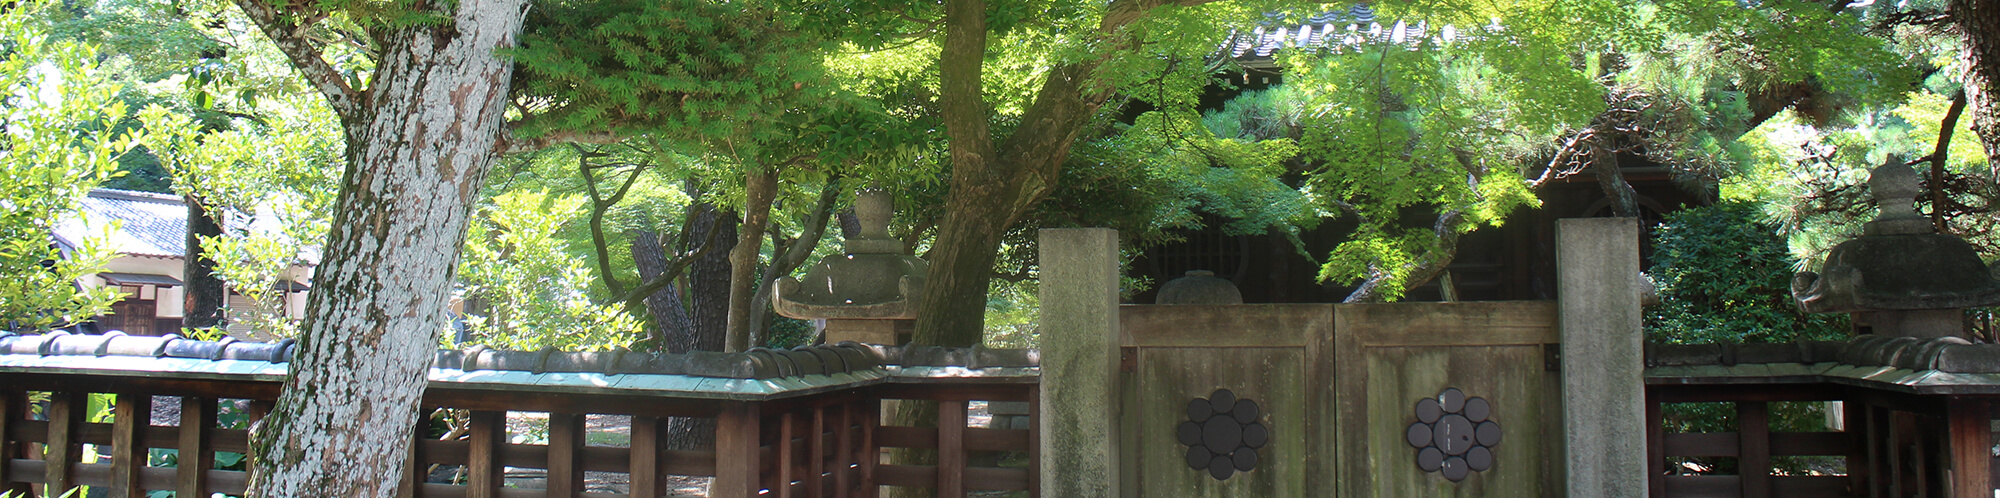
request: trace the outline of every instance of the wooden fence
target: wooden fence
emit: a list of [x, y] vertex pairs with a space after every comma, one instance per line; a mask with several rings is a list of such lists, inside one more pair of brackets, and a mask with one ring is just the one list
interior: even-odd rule
[[[470, 424], [463, 437], [445, 441], [419, 432], [400, 495], [414, 497], [670, 497], [670, 475], [712, 479], [710, 497], [874, 497], [883, 485], [934, 488], [940, 496], [963, 496], [969, 490], [1016, 490], [1035, 497], [1036, 434], [1033, 430], [968, 425], [969, 402], [1025, 402], [1038, 412], [1036, 376], [1016, 376], [902, 379], [895, 376], [793, 396], [756, 399], [698, 399], [639, 394], [550, 392], [529, 386], [498, 388], [433, 384], [424, 397], [425, 413], [441, 407], [464, 410]], [[0, 371], [0, 492], [47, 497], [76, 486], [105, 487], [113, 497], [141, 497], [149, 490], [173, 490], [180, 496], [242, 493], [247, 483], [245, 472], [213, 468], [219, 453], [248, 453], [248, 423], [225, 427], [217, 419], [218, 407], [246, 407], [245, 419], [258, 420], [278, 396], [280, 384], [269, 379], [165, 379], [126, 375]], [[709, 418], [715, 421], [714, 447], [695, 450], [667, 449], [669, 417]], [[894, 403], [935, 403], [941, 416], [936, 427], [882, 426], [884, 399]], [[547, 412], [546, 443], [509, 440], [507, 412]], [[595, 443], [585, 423], [593, 415], [629, 415], [615, 430], [629, 430], [629, 445]], [[585, 472], [623, 474], [630, 486], [628, 494], [585, 490]], [[152, 401], [177, 396], [183, 422], [170, 426], [152, 426]], [[934, 464], [889, 465], [883, 448], [911, 448], [932, 451]], [[506, 486], [509, 470], [545, 469], [543, 490]], [[109, 418], [86, 413], [91, 393], [117, 395]], [[176, 449], [179, 466], [148, 465], [150, 449]], [[429, 478], [436, 467], [464, 466], [458, 483]], [[1004, 451], [1008, 459], [979, 458]]]
[[[1843, 463], [1865, 461], [1857, 451], [1860, 433], [1848, 431], [1810, 432], [1772, 432], [1769, 406], [1774, 402], [1818, 402], [1844, 399], [1845, 393], [1836, 386], [1813, 384], [1774, 389], [1767, 386], [1650, 386], [1647, 401], [1649, 463], [1651, 467], [1650, 494], [1657, 497], [1690, 496], [1768, 497], [1775, 496], [1849, 496], [1854, 474], [1839, 476], [1812, 476], [1772, 475], [1773, 457], [1794, 456], [1835, 456], [1843, 458]], [[1675, 403], [1729, 403], [1736, 431], [1691, 433], [1665, 432], [1664, 405]], [[1736, 458], [1738, 475], [1702, 474], [1668, 466], [1671, 459], [1686, 458]]]
[[[1988, 452], [1992, 440], [1976, 436], [1988, 435], [1989, 408], [1982, 397], [1931, 397], [1825, 383], [1648, 386], [1647, 406], [1651, 496], [1669, 497], [1903, 496], [1911, 497], [1987, 496], [2000, 467]], [[1771, 430], [1773, 402], [1820, 402], [1840, 401], [1841, 429], [1822, 432], [1780, 432]], [[1666, 433], [1663, 409], [1671, 403], [1730, 403], [1735, 432]], [[1839, 472], [1828, 475], [1782, 475], [1773, 465], [1774, 456], [1820, 456], [1840, 458]], [[1677, 458], [1735, 458], [1737, 475], [1719, 475], [1672, 467]], [[1980, 425], [1957, 430], [1951, 424]]]

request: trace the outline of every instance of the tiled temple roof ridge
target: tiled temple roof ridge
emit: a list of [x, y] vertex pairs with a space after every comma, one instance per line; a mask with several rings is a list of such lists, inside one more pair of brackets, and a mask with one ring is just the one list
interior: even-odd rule
[[1239, 63], [1249, 62], [1254, 66], [1263, 66], [1278, 50], [1304, 48], [1335, 51], [1382, 43], [1407, 45], [1413, 50], [1425, 39], [1448, 42], [1477, 35], [1463, 28], [1450, 25], [1434, 26], [1427, 21], [1384, 20], [1377, 17], [1375, 11], [1365, 3], [1357, 3], [1347, 9], [1338, 11], [1325, 11], [1305, 17], [1302, 21], [1287, 21], [1288, 14], [1280, 12], [1266, 13], [1266, 20], [1253, 27], [1232, 30], [1228, 37], [1218, 48], [1221, 56], [1238, 59]]

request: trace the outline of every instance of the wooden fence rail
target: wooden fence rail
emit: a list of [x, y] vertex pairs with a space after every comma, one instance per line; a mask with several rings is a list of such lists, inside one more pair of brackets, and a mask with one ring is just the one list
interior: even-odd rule
[[[1797, 496], [1953, 496], [1945, 471], [1952, 446], [1946, 435], [1945, 404], [1938, 400], [1823, 384], [1745, 385], [1651, 385], [1647, 394], [1648, 441], [1652, 496], [1774, 497]], [[1819, 432], [1775, 432], [1771, 430], [1771, 402], [1810, 402], [1841, 401], [1842, 430]], [[1676, 433], [1665, 432], [1664, 406], [1673, 403], [1730, 403], [1733, 407], [1734, 432]], [[1775, 475], [1772, 458], [1786, 456], [1830, 456], [1842, 458], [1840, 475]], [[1735, 458], [1738, 475], [1720, 475], [1690, 472], [1669, 466], [1672, 459], [1692, 457]], [[1984, 471], [1991, 458], [1974, 454], [1964, 465]]]
[[[711, 480], [709, 497], [874, 497], [884, 485], [935, 488], [940, 496], [964, 496], [968, 490], [1022, 490], [1035, 495], [1034, 430], [968, 426], [969, 401], [1035, 402], [1037, 385], [1031, 380], [955, 379], [931, 377], [918, 383], [874, 382], [798, 396], [767, 399], [681, 399], [647, 395], [549, 393], [526, 388], [470, 389], [434, 386], [425, 394], [425, 413], [444, 407], [466, 410], [467, 426], [458, 440], [440, 440], [417, 429], [401, 497], [557, 497], [646, 498], [670, 496], [669, 476]], [[214, 379], [162, 379], [78, 374], [0, 373], [0, 492], [49, 497], [76, 486], [106, 487], [114, 497], [143, 497], [148, 490], [173, 490], [180, 496], [241, 495], [248, 481], [244, 471], [214, 468], [219, 453], [248, 453], [249, 424], [261, 418], [276, 397], [278, 384], [268, 380]], [[714, 419], [714, 448], [668, 449], [669, 417]], [[882, 426], [884, 401], [895, 403], [938, 403], [941, 416], [936, 427]], [[546, 441], [538, 445], [509, 438], [508, 412], [547, 412]], [[627, 415], [630, 421], [610, 428], [630, 434], [629, 443], [615, 446], [593, 440], [586, 424], [595, 415]], [[936, 464], [890, 465], [882, 448], [916, 448], [937, 451]], [[630, 487], [625, 494], [585, 489], [587, 473], [623, 474]], [[178, 403], [182, 419], [174, 425], [154, 425], [152, 404], [157, 401]], [[531, 473], [531, 469], [545, 470], [542, 489], [509, 486], [508, 476]], [[108, 417], [87, 412], [92, 393], [116, 395]], [[147, 462], [151, 449], [176, 450], [179, 466], [152, 466]], [[1005, 452], [1016, 465], [1025, 458], [1026, 467], [970, 463], [992, 452]], [[244, 407], [243, 422], [218, 424], [219, 408]], [[433, 469], [459, 467], [457, 482], [435, 482]]]

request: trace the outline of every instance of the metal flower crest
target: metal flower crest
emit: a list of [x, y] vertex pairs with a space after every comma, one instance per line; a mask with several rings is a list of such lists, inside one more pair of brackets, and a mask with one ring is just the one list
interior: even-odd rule
[[1269, 441], [1268, 429], [1259, 422], [1259, 406], [1251, 399], [1239, 399], [1228, 389], [1218, 389], [1206, 398], [1195, 398], [1186, 404], [1188, 419], [1178, 426], [1178, 440], [1187, 447], [1186, 462], [1193, 470], [1205, 470], [1217, 480], [1226, 480], [1236, 472], [1247, 472], [1256, 468], [1258, 461], [1257, 450]]
[[1417, 421], [1409, 426], [1406, 432], [1407, 442], [1417, 450], [1416, 464], [1425, 472], [1441, 472], [1445, 478], [1455, 482], [1462, 481], [1473, 472], [1485, 471], [1495, 463], [1493, 449], [1501, 440], [1501, 429], [1497, 421], [1491, 419], [1493, 414], [1491, 402], [1479, 397], [1468, 397], [1457, 388], [1447, 388], [1433, 398], [1425, 398], [1418, 401], [1414, 408]]

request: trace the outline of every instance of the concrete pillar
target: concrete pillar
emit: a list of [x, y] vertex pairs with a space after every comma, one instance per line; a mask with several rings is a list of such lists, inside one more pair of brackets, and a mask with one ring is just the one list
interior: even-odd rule
[[1561, 335], [1561, 368], [1568, 497], [1641, 497], [1648, 493], [1643, 373], [1643, 343], [1639, 294], [1638, 221], [1632, 218], [1559, 219], [1556, 233]]
[[1039, 258], [1041, 298], [1040, 335], [1041, 373], [1039, 434], [1040, 496], [1072, 498], [1115, 498], [1118, 494], [1117, 408], [1118, 329], [1119, 260], [1118, 233], [1110, 229], [1041, 229]]

